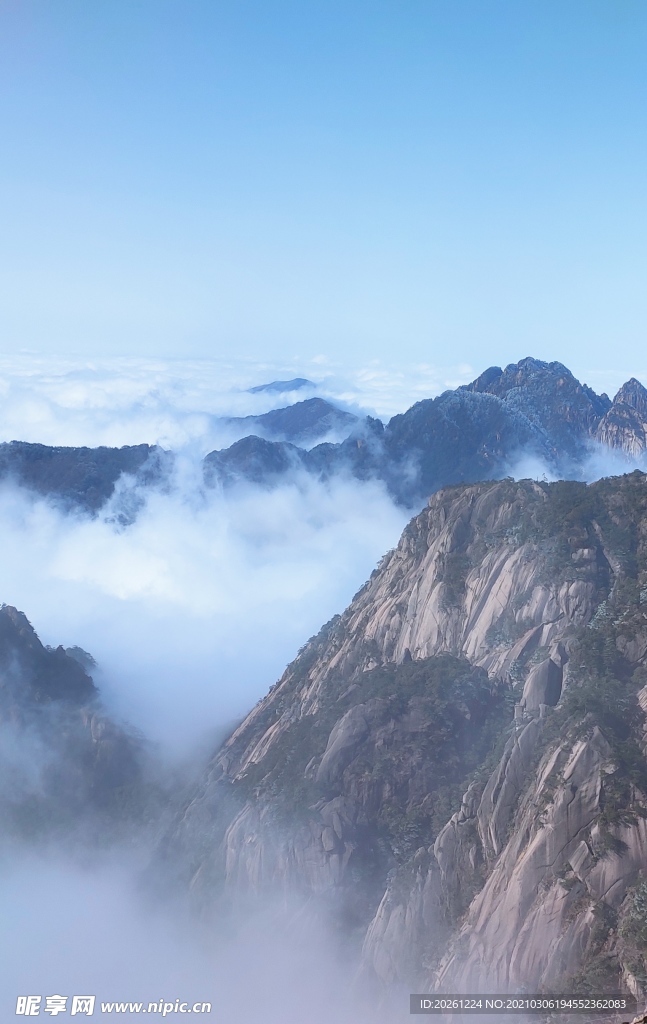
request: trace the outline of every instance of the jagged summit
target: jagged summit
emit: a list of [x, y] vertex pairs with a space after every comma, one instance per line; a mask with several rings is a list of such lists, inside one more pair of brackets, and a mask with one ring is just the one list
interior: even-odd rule
[[510, 364], [503, 370], [493, 366], [471, 384], [466, 386], [466, 390], [490, 393], [513, 405], [550, 436], [553, 443], [564, 452], [575, 457], [582, 454], [583, 444], [594, 432], [600, 419], [612, 405], [606, 394], [598, 395], [590, 388], [576, 379], [569, 369], [559, 362], [546, 362], [528, 357], [515, 364]]
[[644, 418], [647, 418], [647, 390], [637, 379], [632, 377], [619, 390], [615, 396], [613, 402], [614, 405], [621, 404], [627, 405], [639, 412]]

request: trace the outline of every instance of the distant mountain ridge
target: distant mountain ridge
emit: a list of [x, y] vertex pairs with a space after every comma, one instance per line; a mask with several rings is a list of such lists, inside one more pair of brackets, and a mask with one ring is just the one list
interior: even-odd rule
[[52, 446], [18, 441], [0, 443], [0, 480], [10, 480], [33, 492], [59, 501], [65, 508], [76, 507], [93, 514], [103, 507], [114, 493], [117, 482], [126, 474], [144, 485], [159, 482], [169, 472], [172, 456], [159, 447], [146, 444], [118, 448], [100, 447], [96, 448]]
[[307, 444], [332, 433], [347, 435], [359, 421], [359, 417], [338, 408], [324, 399], [316, 397], [256, 416], [230, 417], [224, 420], [227, 425], [243, 430], [250, 434], [259, 432], [269, 440], [279, 440], [297, 444]]
[[287, 381], [274, 381], [269, 383], [256, 386], [248, 389], [248, 393], [254, 394], [266, 392], [273, 393], [287, 393], [305, 388], [316, 388], [316, 385], [310, 380], [303, 378], [295, 378]]
[[[245, 435], [230, 446], [207, 453], [202, 464], [206, 487], [230, 487], [243, 482], [265, 487], [277, 487], [293, 473], [306, 473], [324, 481], [340, 474], [357, 480], [382, 480], [395, 500], [413, 509], [443, 486], [505, 477], [522, 458], [532, 458], [554, 476], [579, 479], [595, 447], [626, 455], [628, 459], [643, 460], [647, 451], [647, 391], [635, 377], [625, 383], [612, 400], [578, 381], [563, 364], [528, 357], [506, 367], [490, 367], [470, 384], [421, 401], [385, 424], [370, 416], [361, 419], [321, 398], [311, 398], [256, 416], [229, 418], [226, 423]], [[65, 448], [14, 441], [0, 444], [0, 479], [11, 479], [27, 489], [95, 515], [113, 498], [120, 479], [131, 478], [130, 496], [118, 514], [124, 523], [135, 518], [142, 488], [169, 484], [174, 464], [174, 453], [147, 444], [118, 448]], [[259, 386], [256, 390], [296, 390], [312, 383], [300, 378]], [[324, 436], [348, 434], [339, 442], [324, 441], [306, 448]]]
[[[577, 478], [596, 443], [634, 458], [643, 456], [647, 448], [647, 390], [634, 378], [622, 387], [612, 402], [606, 394], [599, 395], [578, 381], [563, 364], [527, 358], [506, 367], [490, 367], [470, 384], [417, 403], [406, 412], [393, 417], [386, 425], [370, 417], [357, 423], [347, 439], [338, 444], [321, 444], [307, 451], [281, 442], [260, 446], [247, 437], [223, 451], [210, 453], [205, 460], [208, 483], [229, 485], [239, 479], [276, 486], [283, 472], [291, 472], [296, 467], [324, 478], [343, 472], [360, 479], [376, 478], [384, 481], [394, 498], [412, 508], [443, 486], [506, 476], [521, 457], [534, 457], [554, 475]], [[256, 451], [251, 465], [250, 450]]]

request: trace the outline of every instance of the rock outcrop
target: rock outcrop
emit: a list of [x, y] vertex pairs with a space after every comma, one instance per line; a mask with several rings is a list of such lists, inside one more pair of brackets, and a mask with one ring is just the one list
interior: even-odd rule
[[600, 419], [608, 412], [611, 402], [606, 394], [598, 395], [586, 385], [582, 385], [564, 365], [558, 362], [547, 363], [530, 357], [504, 368], [491, 367], [471, 384], [467, 386], [467, 390], [495, 395], [507, 405], [520, 411], [550, 437], [552, 444], [573, 458], [581, 457], [587, 438], [594, 435]]

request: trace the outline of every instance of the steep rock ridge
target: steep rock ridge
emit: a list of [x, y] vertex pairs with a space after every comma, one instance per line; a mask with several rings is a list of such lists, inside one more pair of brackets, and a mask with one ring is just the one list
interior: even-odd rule
[[[613, 737], [617, 722], [596, 690], [584, 700], [581, 679], [573, 669], [592, 651], [617, 651], [622, 679], [633, 679], [647, 648], [634, 625], [644, 617], [638, 581], [647, 499], [645, 477], [637, 474], [595, 485], [501, 481], [446, 490], [434, 495], [347, 609], [309, 642], [279, 681], [216, 754], [200, 786], [180, 808], [160, 854], [189, 882], [197, 899], [208, 905], [222, 890], [239, 895], [282, 887], [325, 898], [364, 941], [364, 967], [384, 981], [472, 983], [477, 961], [507, 986], [524, 974], [542, 984], [567, 969], [575, 974], [600, 946], [599, 906], [611, 889], [630, 899], [641, 854], [640, 797], [616, 792], [637, 769]], [[515, 892], [535, 931], [506, 930], [506, 900]], [[569, 960], [547, 952], [557, 931], [556, 919], [574, 941]], [[604, 863], [604, 847], [622, 849], [634, 849], [631, 865], [622, 856], [615, 876]], [[592, 852], [586, 883], [573, 873], [582, 870], [583, 841]], [[636, 699], [611, 693], [611, 703], [633, 710]], [[587, 702], [604, 709], [600, 724], [588, 718]], [[612, 798], [624, 808], [614, 820], [610, 811]], [[628, 842], [617, 830], [639, 828]], [[446, 962], [438, 962], [451, 940]]]
[[[610, 569], [602, 544], [592, 529], [573, 528], [568, 555], [568, 573], [551, 572], [556, 538], [533, 539], [532, 517], [548, 519], [552, 513], [550, 494], [557, 504], [561, 485], [503, 481], [447, 490], [433, 495], [426, 509], [411, 521], [396, 548], [385, 556], [378, 569], [339, 619], [332, 621], [293, 664], [269, 695], [235, 735], [253, 736], [252, 723], [289, 694], [302, 714], [317, 711], [319, 695], [332, 677], [348, 678], [381, 664], [450, 653], [463, 656], [501, 678], [509, 677], [513, 666], [542, 647], [548, 654], [573, 627], [586, 623], [594, 612], [600, 588], [607, 587]], [[256, 761], [268, 740], [256, 738], [248, 757]], [[586, 485], [572, 485], [580, 495], [587, 496]]]
[[[380, 683], [370, 672], [391, 664], [403, 676], [443, 653], [459, 659], [471, 672], [488, 670], [492, 689], [520, 674], [531, 655], [559, 656], [559, 643], [578, 625], [588, 622], [608, 583], [609, 567], [594, 531], [573, 526], [570, 543], [580, 562], [570, 559], [565, 579], [552, 569], [555, 539], [541, 537], [546, 510], [558, 501], [556, 486], [504, 481], [449, 490], [432, 498], [428, 508], [408, 526], [397, 548], [388, 555], [345, 613], [310, 642], [274, 688], [229, 739], [209, 770], [211, 780], [230, 779], [241, 793], [251, 792], [300, 745], [308, 754], [303, 780], [304, 790], [323, 784], [323, 792], [312, 790], [324, 802], [306, 828], [319, 833], [305, 844], [300, 836], [301, 861], [294, 850], [295, 837], [289, 837], [290, 853], [279, 856], [280, 865], [263, 840], [242, 840], [241, 820], [251, 821], [249, 806], [227, 836], [228, 849], [235, 838], [242, 862], [257, 848], [272, 879], [291, 863], [299, 874], [303, 858], [324, 860], [323, 829], [330, 826], [321, 811], [330, 801], [341, 800], [346, 818], [351, 821], [377, 793], [361, 792], [358, 778], [352, 779], [353, 790], [345, 789], [348, 768], [362, 751], [386, 749], [388, 735], [414, 735], [418, 725], [410, 703], [396, 715], [387, 707], [393, 681]], [[203, 803], [184, 809], [180, 831]], [[344, 863], [344, 829], [340, 825], [339, 865]], [[387, 705], [375, 692], [386, 687]], [[258, 877], [257, 867], [246, 872], [249, 878]], [[588, 494], [585, 485], [575, 485], [582, 496]], [[576, 554], [581, 550], [593, 553], [585, 559]], [[529, 527], [536, 519], [536, 539]], [[362, 845], [354, 834], [350, 846]], [[493, 691], [487, 698], [498, 702]]]
[[384, 431], [384, 463], [381, 471], [392, 491], [400, 500], [412, 505], [442, 487], [457, 483], [494, 478], [503, 474], [506, 468], [523, 454], [530, 455], [552, 466], [556, 466], [560, 458], [560, 449], [541, 425], [532, 422], [522, 407], [516, 408], [495, 396], [459, 389], [416, 404], [404, 414], [392, 418]]
[[355, 683], [337, 693], [330, 706], [291, 722], [271, 743], [271, 725], [264, 738], [265, 756], [233, 775], [224, 766], [231, 761], [231, 748], [213, 759], [203, 783], [180, 810], [161, 851], [164, 859], [182, 873], [202, 904], [212, 902], [215, 889], [223, 887], [231, 899], [280, 889], [326, 900], [350, 929], [365, 928], [379, 899], [387, 872], [420, 845], [420, 838], [444, 820], [445, 806], [459, 795], [461, 783], [477, 767], [509, 713], [502, 687], [493, 685], [485, 672], [449, 655], [362, 673]]
[[634, 457], [641, 457], [647, 448], [647, 391], [637, 379], [631, 378], [618, 392], [614, 398], [613, 403], [598, 424], [595, 435], [597, 440], [612, 448], [621, 450]]

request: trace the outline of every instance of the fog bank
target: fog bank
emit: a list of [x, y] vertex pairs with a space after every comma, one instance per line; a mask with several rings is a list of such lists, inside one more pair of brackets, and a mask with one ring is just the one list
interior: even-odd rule
[[96, 519], [68, 514], [7, 484], [0, 487], [0, 523], [5, 553], [0, 569], [0, 599], [25, 611], [44, 644], [84, 647], [97, 660], [100, 673], [95, 677], [110, 711], [128, 719], [149, 737], [175, 749], [186, 748], [206, 730], [220, 727], [246, 712], [270, 687], [302, 644], [334, 614], [341, 612], [385, 551], [396, 543], [408, 516], [394, 506], [381, 485], [336, 479], [325, 485], [300, 474], [272, 492], [243, 485], [224, 494], [199, 489], [196, 465], [185, 461], [178, 485], [168, 493], [142, 492], [144, 504], [133, 524], [124, 528], [112, 521], [110, 506]]

